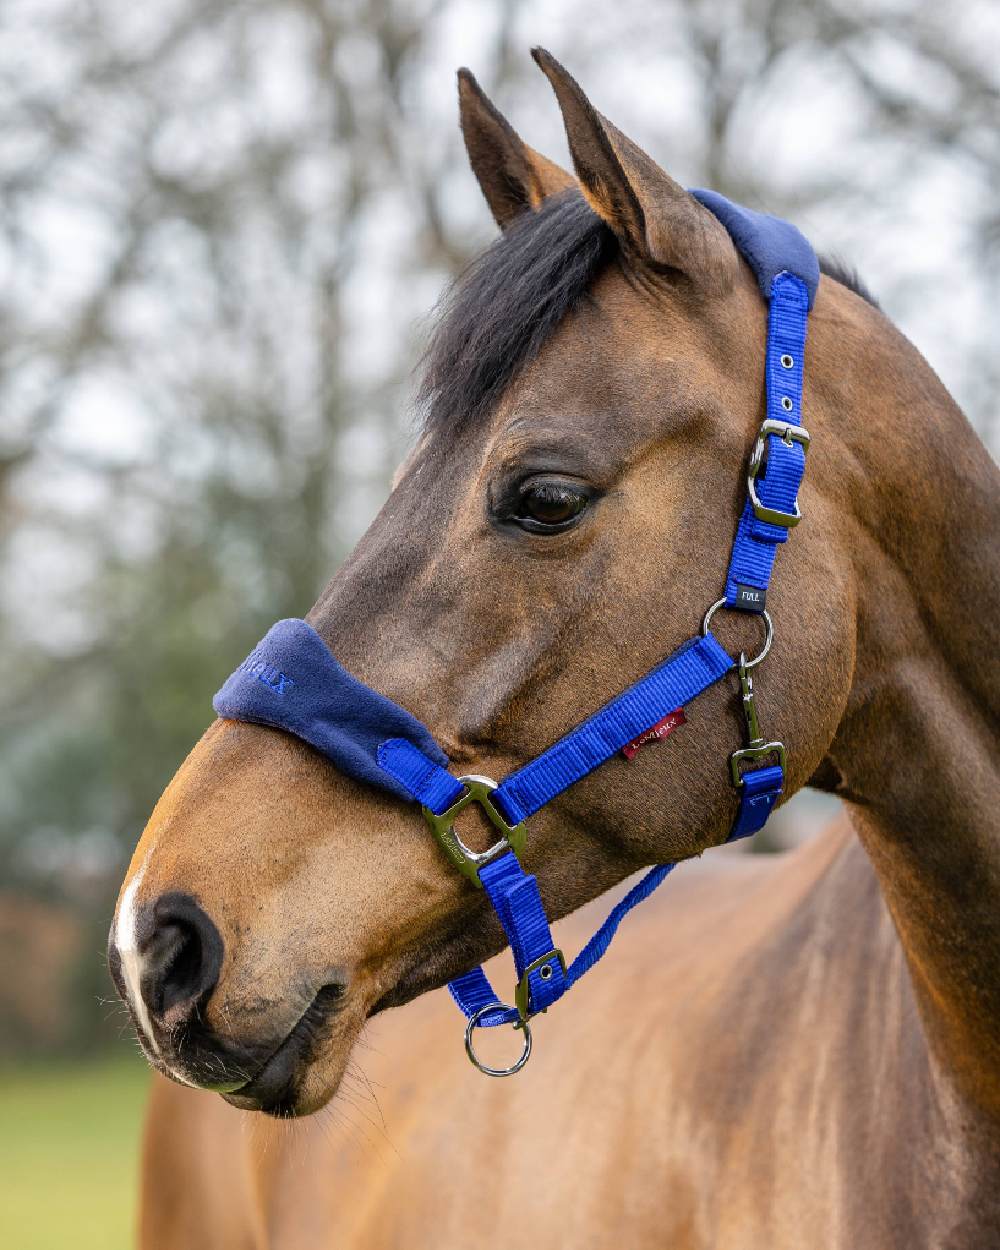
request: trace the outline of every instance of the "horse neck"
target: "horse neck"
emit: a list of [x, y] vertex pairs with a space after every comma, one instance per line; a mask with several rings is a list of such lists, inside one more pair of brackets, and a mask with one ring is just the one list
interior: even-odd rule
[[839, 423], [838, 471], [844, 474], [845, 531], [855, 573], [857, 628], [855, 675], [845, 714], [818, 779], [854, 802], [853, 819], [875, 868], [909, 962], [935, 1069], [966, 1107], [971, 1103], [991, 1117], [1000, 1117], [1000, 840], [1000, 779], [996, 741], [1000, 712], [1000, 667], [996, 661], [1000, 615], [1000, 490], [996, 468], [962, 414], [917, 352], [873, 312], [869, 356], [857, 373]]

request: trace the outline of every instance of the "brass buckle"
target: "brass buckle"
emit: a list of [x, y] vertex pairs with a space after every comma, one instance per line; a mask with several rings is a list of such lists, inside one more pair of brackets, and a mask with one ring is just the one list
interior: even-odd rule
[[798, 524], [802, 516], [796, 499], [794, 512], [790, 513], [769, 507], [760, 500], [756, 490], [756, 481], [762, 468], [768, 434], [778, 435], [788, 446], [797, 441], [807, 452], [811, 437], [804, 427], [768, 417], [762, 424], [750, 458], [747, 481], [748, 494], [755, 517], [762, 521], [789, 529]]
[[[529, 1018], [530, 993], [529, 976], [536, 970], [541, 970], [540, 975], [546, 981], [552, 974], [551, 964], [554, 960], [559, 962], [565, 977], [567, 970], [567, 965], [562, 951], [558, 948], [554, 948], [546, 954], [540, 957], [527, 966], [515, 990], [514, 1003], [522, 1022]], [[549, 977], [545, 975], [545, 966], [549, 966]], [[542, 1008], [543, 1013], [548, 1008]]]
[[[466, 775], [456, 779], [466, 787], [466, 793], [440, 815], [423, 805], [422, 812], [435, 836], [456, 868], [465, 875], [478, 887], [483, 888], [478, 872], [484, 865], [509, 849], [519, 858], [524, 848], [526, 837], [526, 825], [524, 821], [513, 827], [508, 825], [490, 800], [490, 795], [499, 787], [491, 778], [478, 775]], [[489, 821], [503, 836], [484, 852], [475, 852], [466, 846], [454, 829], [454, 820], [472, 802], [479, 804]]]

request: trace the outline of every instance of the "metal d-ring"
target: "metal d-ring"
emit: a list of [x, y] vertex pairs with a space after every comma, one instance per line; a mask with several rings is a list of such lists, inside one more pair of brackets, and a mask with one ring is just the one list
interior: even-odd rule
[[[755, 667], [763, 661], [770, 651], [773, 639], [773, 622], [767, 610], [763, 610], [752, 614], [763, 618], [765, 629], [765, 638], [763, 646], [758, 655], [752, 659], [745, 662], [744, 669], [749, 670]], [[711, 605], [707, 611], [702, 623], [702, 636], [708, 634], [711, 621], [715, 613], [721, 608], [728, 606], [726, 599], [722, 598]], [[741, 609], [731, 609], [737, 612]]]
[[496, 1001], [479, 1009], [469, 1018], [465, 1033], [465, 1050], [472, 1064], [481, 1072], [492, 1077], [506, 1077], [517, 1073], [525, 1066], [531, 1054], [532, 1042], [530, 1027], [526, 1019], [519, 1020], [514, 1027], [524, 1031], [524, 1043], [521, 1055], [512, 1066], [505, 1068], [493, 1068], [483, 1063], [476, 1054], [472, 1041], [472, 1037], [480, 1019], [486, 1014], [501, 1011], [512, 1010], [506, 1004]]

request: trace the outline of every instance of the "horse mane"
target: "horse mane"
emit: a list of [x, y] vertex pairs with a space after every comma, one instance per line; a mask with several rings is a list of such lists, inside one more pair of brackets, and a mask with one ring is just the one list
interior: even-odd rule
[[857, 269], [837, 255], [822, 254], [818, 257], [821, 272], [849, 289], [874, 308], [880, 309], [880, 303], [860, 275]]
[[[537, 211], [526, 211], [466, 268], [445, 294], [438, 308], [439, 317], [424, 358], [424, 373], [419, 392], [426, 431], [454, 434], [485, 419], [507, 388], [537, 356], [560, 322], [587, 296], [592, 284], [618, 252], [616, 237], [576, 190], [570, 189], [547, 199]], [[848, 287], [873, 306], [879, 306], [855, 271], [836, 258], [820, 257], [821, 272]]]

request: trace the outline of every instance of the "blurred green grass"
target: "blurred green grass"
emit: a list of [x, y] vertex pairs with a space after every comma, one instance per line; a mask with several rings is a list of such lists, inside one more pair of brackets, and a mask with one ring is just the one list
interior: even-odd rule
[[32, 1065], [0, 1069], [0, 1245], [6, 1250], [127, 1250], [133, 1246], [141, 1122], [149, 1080], [148, 1068], [137, 1058], [85, 1063]]

